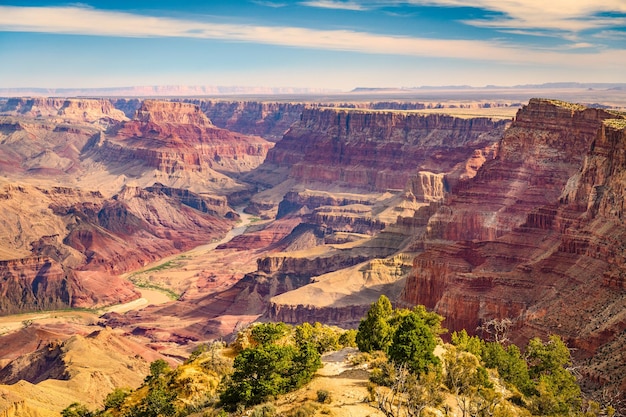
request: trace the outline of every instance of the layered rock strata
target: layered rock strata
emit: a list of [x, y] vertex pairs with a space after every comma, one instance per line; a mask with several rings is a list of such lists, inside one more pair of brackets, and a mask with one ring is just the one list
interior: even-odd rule
[[445, 325], [452, 330], [467, 329], [472, 332], [488, 320], [508, 318], [514, 322], [509, 336], [522, 343], [530, 337], [558, 333], [578, 349], [575, 355], [578, 359], [587, 358], [586, 375], [623, 389], [626, 380], [617, 378], [615, 370], [608, 370], [602, 356], [603, 347], [619, 343], [626, 325], [624, 306], [625, 247], [621, 243], [626, 236], [623, 218], [624, 150], [626, 123], [624, 115], [551, 100], [532, 99], [518, 114], [514, 123], [502, 138], [498, 157], [484, 164], [474, 179], [462, 183], [428, 221], [429, 232], [424, 239], [425, 252], [416, 256], [401, 299], [408, 304], [423, 304], [446, 317]]
[[478, 149], [494, 143], [504, 130], [507, 121], [495, 121], [487, 118], [463, 119], [440, 115], [424, 115], [396, 112], [314, 108], [304, 110], [300, 121], [292, 126], [281, 141], [269, 152], [263, 168], [278, 167], [289, 167], [289, 177], [300, 183], [311, 183], [318, 182], [351, 189], [384, 191], [390, 189], [403, 190], [410, 176], [418, 169], [435, 173], [448, 172], [460, 162], [465, 161]]
[[215, 127], [199, 108], [191, 104], [183, 103], [146, 100], [137, 111], [133, 120], [124, 123], [112, 133], [91, 144], [94, 159], [107, 162], [128, 163], [135, 161], [140, 162], [149, 168], [153, 168], [170, 174], [180, 171], [196, 171], [200, 172], [214, 170], [228, 172], [238, 172], [247, 171], [256, 167], [263, 161], [268, 150], [273, 145], [258, 137], [246, 136]]
[[229, 101], [197, 100], [185, 100], [199, 106], [212, 122], [218, 127], [249, 135], [260, 136], [272, 142], [278, 142], [294, 122], [298, 121], [302, 112], [306, 105], [301, 103], [288, 103], [241, 101]]

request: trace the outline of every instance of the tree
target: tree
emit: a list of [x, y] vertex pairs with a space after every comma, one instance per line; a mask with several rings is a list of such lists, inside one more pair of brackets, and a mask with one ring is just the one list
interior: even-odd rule
[[481, 339], [476, 336], [469, 336], [466, 330], [464, 329], [459, 332], [453, 332], [451, 336], [451, 343], [460, 350], [468, 352], [473, 354], [479, 358], [481, 358], [483, 350], [484, 343]]
[[169, 389], [163, 380], [157, 380], [150, 387], [148, 394], [142, 399], [140, 403], [131, 408], [130, 413], [133, 417], [166, 417], [176, 415], [176, 409], [174, 405], [177, 395], [173, 390]]
[[412, 417], [420, 417], [423, 411], [428, 407], [438, 407], [443, 401], [444, 397], [440, 388], [441, 380], [441, 374], [435, 370], [431, 369], [420, 378], [418, 379], [415, 374], [411, 372], [407, 365], [403, 364], [396, 367], [393, 373], [393, 380], [389, 388], [379, 387], [376, 392], [376, 398], [379, 409], [389, 417], [399, 417], [403, 416]]
[[530, 378], [527, 364], [519, 348], [515, 345], [510, 345], [505, 349], [501, 344], [494, 342], [489, 342], [484, 344], [482, 352], [482, 357], [485, 367], [497, 369], [500, 376], [503, 380], [517, 388], [522, 393], [527, 395], [531, 393], [533, 384]]
[[253, 326], [251, 330], [251, 337], [256, 344], [265, 345], [274, 343], [280, 339], [287, 335], [290, 329], [288, 325], [282, 322], [273, 323], [263, 323]]
[[366, 317], [360, 323], [356, 337], [356, 343], [360, 351], [365, 352], [370, 352], [378, 350], [387, 352], [392, 340], [393, 334], [393, 330], [389, 323], [393, 310], [390, 300], [382, 294], [377, 301], [373, 303], [367, 313]]
[[445, 373], [444, 382], [454, 396], [462, 413], [463, 417], [478, 415], [478, 414], [489, 415], [489, 411], [493, 412], [497, 404], [501, 401], [501, 397], [496, 394], [490, 381], [487, 372], [485, 368], [481, 366], [477, 357], [471, 353], [462, 351], [456, 348], [452, 347], [444, 354], [444, 365]]
[[440, 361], [433, 353], [437, 343], [431, 327], [423, 320], [422, 315], [418, 312], [413, 311], [401, 318], [399, 325], [393, 336], [392, 342], [389, 348], [389, 358], [399, 364], [406, 364], [411, 371], [419, 375], [427, 371], [431, 365], [439, 365]]
[[323, 326], [321, 323], [317, 322], [313, 325], [306, 322], [296, 327], [295, 334], [296, 343], [299, 345], [306, 343], [312, 343], [320, 354], [330, 351], [335, 350], [339, 348], [339, 337], [338, 332], [328, 326]]
[[[251, 405], [258, 404], [269, 398], [298, 388], [310, 381], [316, 371], [321, 365], [320, 355], [312, 343], [303, 341], [296, 346], [287, 344], [280, 345], [266, 341], [271, 340], [277, 340], [281, 338], [275, 336], [283, 333], [274, 331], [277, 327], [261, 327], [261, 334], [265, 335], [269, 334], [275, 335], [269, 338], [262, 338], [267, 342], [254, 347], [245, 349], [235, 358], [233, 367], [234, 371], [225, 389], [220, 396], [221, 402], [231, 409], [238, 404]], [[270, 332], [265, 332], [268, 328]]]
[[104, 405], [105, 409], [116, 409], [120, 407], [128, 396], [130, 394], [131, 390], [127, 388], [115, 388], [112, 392], [108, 394], [104, 401]]
[[526, 350], [526, 358], [529, 365], [529, 376], [535, 386], [530, 390], [531, 411], [544, 415], [565, 415], [571, 412], [580, 410], [582, 401], [580, 388], [576, 382], [575, 377], [565, 368], [571, 364], [571, 358], [569, 350], [562, 340], [558, 336], [552, 335], [546, 343], [537, 338], [530, 340]]
[[150, 365], [150, 374], [146, 377], [145, 382], [149, 382], [157, 379], [164, 374], [169, 370], [170, 370], [169, 365], [166, 361], [162, 359], [154, 360]]
[[85, 405], [76, 402], [71, 404], [60, 412], [62, 417], [90, 417], [95, 416], [93, 412], [89, 411]]

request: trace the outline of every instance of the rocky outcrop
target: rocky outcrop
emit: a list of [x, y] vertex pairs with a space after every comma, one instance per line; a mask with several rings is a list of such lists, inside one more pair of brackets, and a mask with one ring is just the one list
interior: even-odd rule
[[24, 116], [35, 118], [57, 118], [92, 123], [99, 123], [107, 126], [113, 124], [115, 124], [127, 119], [123, 112], [115, 108], [110, 100], [102, 99], [74, 99], [46, 98], [40, 97], [38, 98], [10, 98], [2, 108], [0, 108], [0, 112], [4, 114]]
[[559, 334], [579, 350], [574, 353], [578, 360], [586, 358], [585, 372], [589, 375], [604, 375], [601, 379], [618, 387], [624, 384], [623, 366], [610, 370], [604, 365], [603, 348], [616, 342], [626, 327], [623, 292], [626, 273], [626, 249], [622, 243], [626, 237], [623, 215], [626, 123], [624, 115], [550, 100], [534, 99], [520, 111], [512, 126], [503, 137], [497, 158], [484, 164], [474, 179], [464, 182], [446, 201], [429, 221], [429, 232], [424, 241], [425, 252], [416, 256], [401, 299], [411, 304], [423, 304], [446, 317], [445, 325], [452, 330], [465, 329], [471, 332], [487, 320], [509, 318], [514, 322], [510, 337], [521, 343], [536, 335]]
[[72, 280], [64, 270], [61, 264], [47, 257], [32, 257], [15, 260], [0, 261], [0, 315], [12, 314], [35, 310], [50, 310], [67, 308], [72, 305]]
[[191, 99], [185, 101], [198, 105], [201, 109], [215, 125], [221, 128], [249, 135], [260, 136], [271, 142], [279, 141], [292, 124], [300, 119], [301, 114], [306, 105], [299, 103], [286, 103], [243, 101], [220, 101]]
[[225, 217], [232, 220], [236, 220], [239, 216], [228, 206], [228, 202], [225, 197], [202, 195], [183, 189], [168, 187], [156, 182], [152, 187], [147, 187], [146, 191], [153, 193], [162, 193], [168, 197], [172, 197], [176, 200], [185, 205], [201, 212], [221, 217]]
[[229, 172], [239, 172], [248, 171], [259, 165], [272, 145], [259, 137], [247, 136], [216, 128], [197, 106], [186, 103], [146, 100], [137, 111], [134, 119], [123, 124], [111, 134], [91, 143], [90, 156], [97, 160], [113, 164], [128, 164], [133, 162], [171, 174], [182, 171], [197, 172], [209, 172], [213, 170]]
[[388, 189], [403, 189], [411, 175], [417, 170], [430, 171], [436, 173], [448, 172], [459, 163], [468, 160], [475, 150], [494, 143], [502, 133], [507, 123], [486, 118], [463, 119], [442, 115], [422, 115], [411, 113], [318, 108], [304, 110], [300, 121], [293, 126], [269, 153], [263, 168], [278, 167], [289, 167], [289, 177], [301, 183], [318, 182], [343, 186], [352, 189], [384, 191]]
[[603, 110], [572, 106], [546, 100], [532, 99], [529, 104], [520, 110], [514, 122], [504, 135], [500, 143], [497, 158], [487, 161], [472, 181], [461, 182], [452, 189], [453, 203], [445, 206], [430, 220], [431, 238], [443, 238], [451, 241], [466, 240], [492, 240], [523, 224], [530, 212], [536, 208], [556, 202], [569, 179], [580, 169], [583, 159], [603, 120], [613, 116]]

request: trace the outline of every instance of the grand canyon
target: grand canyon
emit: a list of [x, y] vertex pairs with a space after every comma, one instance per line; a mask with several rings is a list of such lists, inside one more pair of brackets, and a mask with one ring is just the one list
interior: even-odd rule
[[586, 395], [626, 391], [626, 231], [624, 207], [626, 176], [626, 111], [615, 90], [604, 103], [575, 104], [576, 94], [568, 101], [544, 98], [419, 101], [368, 92], [357, 96], [294, 98], [289, 100], [180, 97], [74, 98], [14, 97], [0, 100], [0, 416], [53, 416], [75, 401], [99, 407], [107, 393], [120, 386], [139, 386], [156, 358], [178, 365], [200, 344], [213, 340], [232, 341], [238, 332], [255, 321], [310, 322], [354, 328], [381, 294], [401, 308], [422, 305], [444, 317], [443, 327], [479, 335], [487, 322], [507, 319], [509, 340], [522, 346], [533, 337], [561, 336], [571, 350], [575, 373]]

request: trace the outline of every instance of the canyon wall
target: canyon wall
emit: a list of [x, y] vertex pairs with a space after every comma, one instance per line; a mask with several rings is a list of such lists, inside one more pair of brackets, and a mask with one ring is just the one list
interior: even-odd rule
[[461, 184], [429, 220], [429, 231], [424, 238], [425, 251], [416, 256], [401, 298], [404, 303], [425, 305], [446, 317], [445, 326], [452, 330], [466, 329], [472, 333], [490, 319], [510, 318], [513, 322], [511, 337], [522, 344], [530, 337], [558, 333], [578, 349], [574, 356], [588, 361], [585, 371], [588, 375], [605, 375], [599, 379], [624, 387], [626, 379], [615, 379], [618, 372], [607, 369], [605, 347], [621, 344], [626, 323], [624, 292], [626, 228], [623, 219], [626, 115], [549, 100], [533, 99], [520, 111], [510, 129], [503, 136], [497, 158], [485, 163], [474, 178]]
[[278, 142], [293, 123], [299, 120], [302, 112], [306, 105], [301, 103], [287, 103], [244, 101], [231, 101], [191, 99], [185, 101], [198, 105], [213, 123], [220, 128], [249, 135], [260, 136], [272, 142]]
[[383, 191], [390, 189], [402, 190], [410, 177], [417, 171], [430, 171], [436, 173], [449, 172], [458, 164], [468, 160], [475, 150], [493, 144], [503, 132], [507, 122], [491, 120], [487, 118], [463, 119], [442, 115], [423, 115], [399, 112], [318, 108], [304, 109], [300, 122], [293, 125], [280, 142], [269, 152], [263, 169], [288, 167], [288, 177], [299, 183], [310, 183], [319, 182], [353, 189]]

